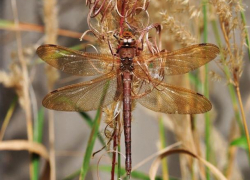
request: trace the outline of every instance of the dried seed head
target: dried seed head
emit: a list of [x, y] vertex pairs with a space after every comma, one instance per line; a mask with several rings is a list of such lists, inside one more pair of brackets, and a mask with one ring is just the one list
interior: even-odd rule
[[212, 80], [215, 81], [220, 82], [222, 78], [220, 75], [213, 71], [210, 71], [209, 74], [210, 75]]
[[161, 13], [163, 21], [162, 22], [164, 28], [168, 29], [170, 33], [174, 35], [175, 39], [184, 46], [185, 46], [196, 43], [197, 42], [196, 38], [193, 37], [190, 32], [187, 31], [185, 27], [180, 25], [182, 23], [177, 22], [173, 17], [168, 15], [166, 12], [163, 12]]

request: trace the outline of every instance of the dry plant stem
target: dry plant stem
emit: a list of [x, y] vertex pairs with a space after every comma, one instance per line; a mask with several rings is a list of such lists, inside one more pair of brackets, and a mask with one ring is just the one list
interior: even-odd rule
[[[232, 174], [233, 174], [235, 163], [237, 150], [237, 146], [229, 146], [228, 149], [228, 161], [227, 166], [225, 170], [225, 174], [228, 179], [231, 179]], [[232, 142], [234, 139], [238, 137], [238, 134], [236, 133], [238, 128], [238, 126], [235, 126], [235, 121], [232, 121], [231, 124], [230, 133], [229, 137], [228, 142]]]
[[[56, 43], [57, 35], [58, 22], [57, 19], [57, 12], [56, 5], [57, 1], [55, 0], [45, 0], [43, 1], [44, 5], [44, 16], [45, 28], [46, 38], [45, 42], [48, 43]], [[49, 127], [49, 141], [50, 155], [51, 171], [50, 180], [55, 180], [56, 178], [56, 172], [55, 153], [55, 141], [54, 122], [54, 113], [51, 111], [50, 110], [48, 115]], [[52, 85], [53, 87], [52, 83], [50, 88], [49, 86], [49, 90], [52, 90]], [[50, 68], [52, 67], [48, 67], [50, 71], [53, 71], [54, 70]], [[50, 78], [49, 75], [48, 78]]]
[[[5, 22], [9, 24], [5, 26], [0, 26], [0, 29], [2, 29], [10, 31], [24, 31], [37, 32], [44, 33], [45, 31], [45, 27], [43, 26], [37, 25], [35, 24], [21, 23], [17, 26], [16, 26], [11, 22]], [[82, 33], [80, 33], [64, 29], [57, 29], [59, 35], [67, 37], [75, 38], [79, 39], [81, 37]], [[91, 42], [93, 42], [93, 38], [90, 37], [92, 36], [87, 35], [82, 38], [85, 40]]]
[[155, 179], [156, 174], [159, 164], [160, 164], [159, 161], [163, 158], [169, 155], [179, 153], [184, 153], [189, 155], [194, 158], [195, 158], [200, 161], [209, 168], [219, 180], [227, 180], [226, 178], [215, 166], [204, 159], [198, 156], [192, 152], [185, 149], [173, 149], [175, 150], [170, 150], [160, 154], [154, 161], [151, 165], [150, 172], [149, 170], [150, 179], [153, 180]]
[[[18, 55], [22, 70], [23, 76], [23, 84], [24, 98], [26, 103], [24, 108], [26, 114], [27, 128], [27, 132], [28, 138], [31, 142], [33, 138], [32, 133], [33, 135], [32, 123], [32, 119], [30, 103], [29, 92], [29, 80], [27, 64], [24, 58], [22, 51], [22, 46], [21, 35], [19, 31], [16, 31], [16, 35], [18, 51]], [[12, 2], [13, 12], [15, 20], [15, 24], [17, 27], [19, 22], [18, 19], [17, 8], [15, 0], [10, 1]]]
[[125, 16], [125, 12], [127, 0], [122, 0], [122, 8], [121, 15], [122, 15], [120, 19], [120, 34], [122, 34], [124, 29], [124, 24]]
[[[190, 115], [191, 126], [192, 130], [192, 135], [195, 147], [195, 152], [196, 150], [197, 155], [201, 157], [202, 155], [201, 145], [199, 140], [200, 138], [200, 137], [195, 125], [195, 115]], [[201, 179], [205, 179], [205, 169], [203, 165], [200, 163], [202, 162], [198, 162], [199, 166], [199, 171], [201, 178]]]
[[2, 141], [4, 135], [7, 127], [9, 123], [11, 117], [15, 108], [17, 100], [17, 97], [15, 97], [15, 98], [11, 104], [11, 105], [8, 110], [2, 125], [0, 133], [0, 141]]
[[117, 127], [117, 116], [115, 120], [114, 130], [113, 145], [113, 150], [112, 163], [111, 176], [111, 180], [114, 180], [115, 174], [116, 157], [117, 141], [118, 136]]
[[137, 169], [151, 160], [156, 157], [159, 156], [159, 155], [164, 153], [168, 151], [181, 145], [183, 144], [181, 142], [177, 142], [173, 144], [168, 146], [161, 150], [147, 157], [140, 162], [134, 166], [133, 165], [132, 171], [136, 170]]
[[[246, 25], [246, 21], [245, 14], [243, 10], [240, 11], [240, 12], [243, 24], [244, 24], [245, 28], [244, 29], [246, 38], [245, 36], [245, 38], [248, 51], [248, 56], [250, 61], [250, 46], [249, 37], [248, 30]], [[241, 4], [242, 4], [241, 0], [240, 3]]]
[[225, 176], [229, 179], [231, 179], [232, 174], [234, 166], [236, 154], [237, 152], [237, 147], [229, 147], [229, 151], [228, 155], [229, 153], [229, 158], [228, 158], [229, 160], [227, 168], [225, 172]]
[[[21, 66], [22, 70], [23, 80], [22, 86], [23, 90], [25, 104], [24, 109], [26, 118], [27, 130], [28, 141], [33, 141], [33, 131], [31, 107], [30, 99], [29, 94], [29, 78], [27, 64], [24, 58], [24, 56], [22, 52], [22, 44], [20, 31], [16, 31], [16, 36], [17, 46], [18, 56]], [[16, 0], [12, 0], [11, 2], [13, 11], [13, 14], [15, 26], [18, 26], [19, 22], [18, 17], [18, 13], [17, 9]], [[30, 171], [30, 177], [32, 180], [32, 173], [33, 171], [31, 157], [31, 152], [30, 155], [29, 167]]]
[[249, 155], [250, 157], [250, 142], [248, 129], [246, 120], [245, 115], [244, 109], [243, 107], [241, 95], [240, 91], [239, 84], [240, 83], [236, 82], [236, 88], [235, 86], [237, 94], [240, 106], [240, 107], [242, 118], [243, 123], [246, 137], [247, 139], [248, 149]]
[[[243, 124], [245, 133], [247, 140], [249, 155], [250, 157], [250, 142], [248, 130], [246, 121], [245, 116], [244, 110], [242, 102], [240, 90], [239, 86], [239, 82], [238, 75], [236, 73], [238, 72], [234, 72], [233, 74], [235, 83], [235, 87], [238, 98], [239, 104], [240, 104], [240, 108]], [[233, 57], [233, 54], [231, 50], [230, 45], [229, 39], [227, 34], [226, 31], [225, 27], [221, 20], [220, 21], [223, 34], [224, 37], [228, 47], [229, 54]]]
[[[238, 104], [237, 97], [234, 87], [232, 84], [229, 84], [228, 87], [229, 92], [231, 99], [236, 120], [240, 129], [241, 134], [243, 137], [244, 133], [244, 129], [243, 124], [242, 124], [240, 115], [239, 110]], [[215, 36], [217, 43], [218, 44], [220, 49], [222, 48], [222, 44], [218, 30], [218, 29], [215, 19], [214, 21], [213, 19], [212, 24], [214, 31]], [[220, 56], [222, 60], [224, 65], [223, 64], [223, 69], [226, 77], [228, 81], [229, 82], [230, 82], [230, 73], [228, 67], [226, 66], [224, 54], [221, 51]]]

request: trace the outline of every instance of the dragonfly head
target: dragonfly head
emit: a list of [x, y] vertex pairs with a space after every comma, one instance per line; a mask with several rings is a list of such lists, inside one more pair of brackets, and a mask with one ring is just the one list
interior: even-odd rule
[[124, 31], [122, 35], [119, 37], [118, 34], [114, 34], [114, 36], [118, 41], [120, 45], [120, 46], [127, 47], [134, 47], [135, 43], [136, 43], [134, 35], [130, 32], [128, 31]]

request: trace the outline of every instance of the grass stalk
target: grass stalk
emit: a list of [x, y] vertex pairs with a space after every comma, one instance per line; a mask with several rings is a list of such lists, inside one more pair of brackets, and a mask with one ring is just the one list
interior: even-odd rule
[[[56, 9], [57, 1], [55, 0], [43, 0], [44, 24], [45, 22], [45, 32], [46, 34], [45, 43], [49, 43], [56, 44], [57, 40], [57, 31], [58, 27], [57, 12], [57, 7]], [[55, 137], [54, 118], [54, 113], [51, 111], [48, 112], [49, 130], [49, 143], [50, 161], [50, 165], [51, 169], [50, 178], [52, 180], [56, 180], [56, 169], [55, 150]], [[50, 68], [52, 67], [48, 67], [47, 70], [47, 77], [49, 89], [51, 91], [53, 87], [54, 83], [54, 81], [52, 81], [51, 82], [49, 73], [50, 73], [57, 70]]]
[[120, 0], [122, 1], [122, 5], [121, 14], [119, 25], [120, 25], [120, 34], [122, 34], [124, 29], [125, 16], [125, 12], [127, 1], [128, 0]]
[[[19, 25], [17, 26], [11, 21], [6, 20], [2, 19], [0, 19], [0, 29], [10, 31], [22, 31], [33, 32], [44, 33], [45, 31], [45, 27], [40, 25], [27, 23], [19, 23]], [[77, 32], [64, 29], [58, 29], [58, 35], [66, 37], [74, 38], [78, 39], [81, 37], [82, 33]], [[86, 35], [82, 38], [85, 40], [90, 41], [88, 42], [93, 42], [93, 38], [92, 38], [88, 35]]]
[[[210, 125], [211, 127], [210, 121], [210, 117], [208, 112], [206, 113], [205, 114], [205, 134], [206, 152], [206, 159], [209, 163], [210, 159], [210, 150], [211, 152], [210, 143]], [[207, 42], [208, 32], [207, 14], [207, 0], [204, 0], [202, 1], [203, 5], [203, 21], [204, 25], [203, 40], [205, 44]], [[209, 98], [209, 89], [208, 72], [208, 67], [209, 66], [205, 65], [205, 74], [204, 89], [204, 93], [205, 97]], [[209, 180], [210, 180], [210, 173], [208, 168], [206, 168], [206, 179]]]
[[[118, 161], [117, 170], [118, 168], [117, 173], [117, 180], [121, 180], [120, 179], [122, 173], [121, 172], [121, 155], [122, 154], [118, 153]], [[120, 141], [120, 135], [119, 133], [118, 146], [118, 152], [121, 152]]]
[[107, 81], [104, 87], [102, 97], [100, 101], [100, 104], [98, 109], [93, 123], [93, 127], [89, 138], [87, 147], [85, 152], [83, 161], [81, 169], [80, 174], [79, 180], [84, 180], [87, 174], [89, 167], [90, 160], [92, 155], [92, 150], [93, 152], [94, 145], [97, 135], [99, 131], [100, 121], [101, 121], [102, 107], [103, 102], [104, 104], [105, 96], [106, 96], [109, 85], [109, 81]]
[[[163, 119], [161, 116], [157, 119], [159, 119], [159, 130], [160, 142], [161, 150], [165, 148], [166, 146], [165, 132], [164, 128]], [[163, 180], [169, 180], [168, 166], [167, 162], [167, 158], [163, 158], [161, 164], [162, 164], [162, 168]]]
[[236, 90], [240, 106], [240, 109], [242, 117], [243, 124], [244, 126], [245, 134], [247, 141], [248, 147], [249, 157], [250, 155], [250, 142], [249, 133], [246, 120], [245, 115], [244, 109], [243, 107], [241, 95], [239, 87], [239, 85], [240, 84], [236, 83]]
[[84, 157], [83, 162], [80, 173], [80, 180], [84, 180], [87, 174], [89, 167], [90, 160], [92, 156], [92, 153], [94, 145], [97, 135], [100, 123], [101, 117], [101, 109], [100, 107], [97, 111], [94, 121], [93, 126], [90, 137], [88, 141], [88, 144], [85, 153]]
[[[44, 110], [42, 107], [38, 113], [38, 116], [36, 121], [34, 123], [34, 141], [38, 143], [42, 143], [43, 128], [44, 122]], [[33, 177], [32, 175], [33, 180], [38, 180], [39, 178], [39, 163], [40, 159], [39, 155], [36, 154], [32, 154], [33, 171]]]
[[[242, 124], [240, 115], [238, 105], [237, 99], [237, 95], [233, 85], [230, 83], [229, 85], [228, 83], [228, 88], [230, 96], [233, 105], [234, 115], [235, 113], [235, 118], [237, 122], [240, 129], [241, 135], [245, 135], [244, 130], [243, 124]], [[215, 38], [220, 49], [222, 48], [221, 38], [220, 37], [217, 24], [215, 20], [213, 20], [212, 23], [213, 30], [215, 35]], [[229, 69], [225, 64], [225, 58], [222, 52], [221, 51], [220, 56], [223, 62], [223, 69], [225, 74], [228, 81], [230, 81], [230, 73]]]
[[[144, 180], [150, 180], [149, 176], [146, 174], [142, 172], [138, 171], [137, 172], [136, 170], [131, 172], [131, 177], [134, 178]], [[80, 170], [77, 171], [63, 179], [64, 180], [72, 180], [77, 177], [80, 173]], [[103, 172], [110, 172], [112, 167], [110, 166], [99, 166], [98, 169]], [[156, 176], [155, 180], [163, 180], [163, 178], [159, 176]], [[120, 170], [122, 174], [125, 174], [126, 172], [124, 168], [120, 168], [122, 169]], [[170, 176], [169, 180], [179, 180], [176, 178], [171, 178]], [[91, 166], [90, 169], [96, 169], [96, 166]], [[116, 170], [116, 173], [118, 173], [117, 171], [119, 170]]]
[[[249, 61], [250, 59], [250, 47], [249, 36], [247, 27], [246, 22], [245, 14], [243, 10], [241, 10], [240, 13], [244, 27], [245, 36], [246, 46], [247, 44], [248, 53]], [[240, 2], [241, 4], [241, 1]]]
[[[24, 57], [22, 50], [22, 42], [21, 35], [20, 31], [16, 31], [16, 36], [17, 48], [18, 58], [20, 62], [22, 71], [22, 86], [23, 94], [25, 103], [23, 108], [24, 108], [26, 119], [27, 133], [28, 139], [29, 141], [33, 141], [33, 128], [32, 115], [30, 98], [29, 91], [29, 83], [30, 83], [28, 70], [27, 63]], [[11, 0], [11, 4], [13, 13], [14, 21], [15, 26], [18, 27], [19, 25], [18, 11], [17, 8], [16, 0]], [[32, 155], [30, 152], [29, 170], [30, 174], [30, 178], [32, 179], [33, 167], [31, 159], [32, 159]]]
[[[79, 112], [79, 113], [84, 120], [85, 118], [85, 122], [87, 122], [87, 123], [91, 129], [92, 129], [92, 128], [94, 124], [94, 120], [92, 120], [90, 116], [85, 112]], [[97, 135], [99, 140], [103, 147], [104, 146], [106, 145], [105, 142], [105, 141], [101, 135], [101, 133], [97, 133], [99, 134]]]
[[[23, 89], [25, 105], [24, 110], [25, 110], [27, 127], [27, 132], [28, 138], [31, 142], [33, 139], [33, 131], [31, 110], [29, 94], [29, 77], [28, 72], [27, 63], [25, 60], [22, 50], [22, 43], [20, 31], [16, 31], [16, 37], [17, 45], [18, 57], [21, 65], [23, 78]], [[17, 10], [16, 0], [12, 0], [11, 2], [12, 4], [15, 27], [19, 25], [18, 13]]]
[[15, 96], [8, 110], [3, 122], [0, 133], [0, 141], [2, 141], [7, 127], [10, 121], [10, 119], [14, 111], [15, 107], [17, 103], [18, 98], [19, 97]]

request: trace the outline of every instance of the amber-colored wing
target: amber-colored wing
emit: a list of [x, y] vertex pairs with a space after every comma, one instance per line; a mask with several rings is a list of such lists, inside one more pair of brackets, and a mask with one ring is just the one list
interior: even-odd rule
[[[140, 104], [154, 111], [159, 112], [170, 114], [198, 114], [206, 112], [210, 110], [211, 110], [212, 106], [209, 100], [202, 95], [193, 91], [183, 88], [174, 86], [164, 83], [161, 82], [156, 88], [153, 88], [151, 92], [142, 97], [136, 100], [140, 103]], [[150, 84], [144, 84], [144, 86], [153, 86]], [[159, 84], [159, 82], [151, 82], [149, 83]], [[142, 87], [144, 89], [148, 89], [150, 88]]]
[[101, 77], [97, 78], [91, 81], [75, 84], [60, 88], [51, 92], [51, 93], [47, 94], [42, 103], [44, 107], [55, 110], [64, 111], [84, 111], [97, 110], [101, 103], [103, 108], [110, 104], [114, 101], [117, 101], [119, 97], [119, 93], [117, 87], [117, 79], [115, 73], [111, 73]]
[[43, 60], [52, 66], [67, 73], [68, 73], [81, 76], [91, 76], [95, 75], [106, 74], [117, 69], [117, 60], [111, 55], [100, 54], [94, 53], [89, 53], [78, 51], [73, 50], [63, 47], [60, 46], [47, 44], [48, 45], [43, 45], [39, 47], [38, 46], [37, 52], [38, 56]]
[[220, 52], [218, 47], [212, 44], [205, 43], [207, 44], [199, 44], [186, 47], [175, 51], [169, 52], [161, 52], [157, 54], [151, 55], [143, 55], [139, 56], [136, 58], [137, 62], [137, 64], [141, 64], [146, 63], [147, 67], [148, 70], [151, 75], [154, 76], [155, 72], [159, 72], [159, 69], [162, 68], [164, 69], [164, 75], [172, 75], [183, 74], [198, 68], [203, 65], [214, 59], [219, 53]]

